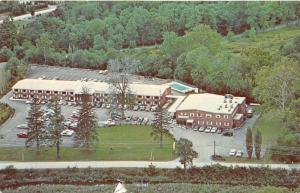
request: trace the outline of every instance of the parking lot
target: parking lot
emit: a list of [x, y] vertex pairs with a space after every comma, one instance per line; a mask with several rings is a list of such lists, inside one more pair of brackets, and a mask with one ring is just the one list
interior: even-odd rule
[[[78, 80], [85, 79], [92, 81], [104, 82], [108, 81], [109, 75], [99, 74], [99, 70], [82, 69], [76, 68], [60, 67], [50, 66], [32, 65], [30, 70], [27, 75], [27, 79], [28, 78], [36, 79], [41, 77], [45, 77], [45, 79], [54, 79], [65, 80], [74, 81]], [[142, 77], [144, 76], [130, 75], [129, 80], [130, 82], [148, 84], [163, 84], [168, 82], [170, 81], [162, 79], [154, 78], [151, 79], [147, 78]]]
[[238, 129], [233, 132], [233, 136], [223, 136], [222, 134], [214, 133], [208, 133], [196, 131], [192, 129], [185, 129], [185, 128], [175, 124], [171, 130], [171, 132], [175, 138], [175, 139], [179, 140], [181, 138], [185, 138], [193, 142], [193, 147], [198, 153], [198, 157], [197, 161], [201, 162], [205, 162], [210, 160], [210, 156], [214, 154], [214, 141], [215, 143], [215, 151], [216, 155], [229, 156], [230, 149], [242, 150], [246, 157], [246, 150], [245, 141], [247, 128], [251, 128], [254, 124], [258, 118], [258, 115], [254, 115], [251, 119], [247, 119], [246, 123], [239, 129]]
[[[0, 101], [8, 104], [15, 109], [15, 115], [0, 127], [0, 135], [2, 136], [0, 139], [0, 146], [24, 146], [25, 142], [25, 138], [17, 138], [17, 134], [24, 130], [17, 128], [17, 125], [26, 123], [26, 117], [28, 114], [29, 108], [30, 106], [23, 101], [12, 101], [8, 99], [12, 96], [11, 92], [10, 92], [0, 100]], [[111, 118], [109, 109], [101, 108], [95, 108], [95, 114], [98, 122], [104, 122]], [[125, 110], [125, 115], [127, 116], [138, 117], [142, 117], [151, 120], [153, 119], [153, 112]], [[66, 119], [71, 115], [73, 111], [76, 111], [79, 107], [64, 105], [62, 107], [62, 113]], [[73, 137], [63, 137], [63, 146], [69, 147], [73, 146]]]

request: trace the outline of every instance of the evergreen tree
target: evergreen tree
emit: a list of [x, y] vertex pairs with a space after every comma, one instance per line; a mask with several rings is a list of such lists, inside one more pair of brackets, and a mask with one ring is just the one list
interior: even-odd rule
[[249, 128], [248, 128], [246, 136], [246, 147], [249, 160], [250, 159], [252, 158], [253, 148], [253, 143], [252, 134], [252, 130]]
[[64, 129], [64, 125], [63, 124], [64, 118], [61, 112], [61, 107], [59, 103], [59, 99], [56, 97], [50, 101], [50, 102], [49, 106], [52, 111], [52, 113], [50, 116], [50, 122], [49, 126], [50, 132], [50, 138], [52, 143], [56, 148], [56, 158], [57, 160], [60, 159], [60, 147], [62, 143], [63, 140], [62, 139], [61, 133]]
[[153, 136], [155, 140], [159, 139], [160, 144], [160, 148], [164, 147], [163, 146], [163, 136], [169, 134], [168, 128], [167, 128], [169, 124], [169, 118], [168, 113], [166, 109], [163, 109], [161, 105], [158, 106], [158, 111], [154, 113], [154, 122], [152, 126], [151, 136]]
[[198, 155], [198, 153], [192, 149], [193, 144], [192, 143], [192, 142], [186, 139], [182, 138], [181, 137], [177, 144], [176, 151], [176, 157], [177, 155], [180, 159], [180, 163], [184, 165], [184, 169], [186, 170], [186, 165], [190, 163], [191, 164], [193, 163], [193, 159], [197, 157]]
[[16, 43], [17, 35], [17, 29], [12, 19], [8, 18], [7, 18], [5, 19], [4, 19], [2, 24], [0, 24], [0, 48], [6, 47], [12, 49], [13, 49]]
[[255, 135], [255, 142], [254, 140], [255, 144], [254, 143], [255, 150], [255, 154], [257, 159], [260, 159], [261, 150], [262, 138], [260, 130], [258, 130]]
[[81, 108], [79, 112], [79, 116], [78, 129], [76, 133], [75, 140], [76, 144], [86, 150], [90, 150], [92, 144], [96, 141], [98, 141], [98, 136], [96, 130], [96, 118], [94, 114], [94, 112], [92, 108], [90, 96], [89, 92], [87, 88], [83, 88], [83, 91], [81, 95], [81, 99], [82, 103]]
[[41, 107], [38, 103], [38, 99], [35, 98], [32, 103], [31, 106], [29, 113], [28, 127], [29, 127], [28, 133], [28, 137], [25, 144], [27, 146], [25, 147], [36, 145], [36, 154], [39, 155], [40, 153], [41, 144], [42, 145], [44, 145], [47, 139], [46, 133], [42, 130], [45, 128], [44, 113], [41, 109]]

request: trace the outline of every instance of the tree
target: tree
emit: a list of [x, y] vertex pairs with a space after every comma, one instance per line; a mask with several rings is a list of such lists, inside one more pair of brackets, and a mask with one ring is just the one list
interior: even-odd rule
[[299, 88], [300, 80], [300, 71], [297, 63], [290, 59], [283, 58], [272, 67], [264, 67], [256, 74], [255, 79], [256, 86], [253, 91], [253, 94], [256, 99], [264, 103], [265, 107], [270, 108], [279, 108], [283, 113], [289, 105], [299, 92]]
[[52, 45], [53, 43], [51, 39], [49, 34], [47, 33], [43, 33], [45, 34], [42, 34], [40, 38], [37, 42], [37, 48], [42, 55], [44, 60], [44, 64], [47, 64], [47, 58], [53, 50]]
[[252, 158], [253, 148], [252, 132], [253, 131], [249, 128], [247, 129], [246, 140], [246, 147], [249, 160], [250, 159]]
[[258, 130], [255, 135], [254, 145], [255, 149], [255, 154], [257, 159], [259, 160], [261, 156], [261, 150], [262, 138], [260, 130]]
[[120, 110], [122, 114], [122, 118], [125, 118], [124, 107], [126, 105], [132, 105], [132, 94], [131, 94], [129, 82], [130, 74], [135, 72], [140, 63], [139, 61], [127, 58], [123, 58], [125, 59], [117, 60], [119, 59], [113, 60], [109, 60], [108, 63], [108, 68], [111, 73], [110, 72], [109, 79], [109, 84], [111, 88], [112, 92], [116, 100], [121, 106]]
[[41, 107], [38, 103], [37, 104], [38, 100], [37, 98], [34, 98], [33, 102], [29, 111], [29, 115], [28, 126], [29, 127], [28, 132], [28, 137], [25, 143], [25, 145], [26, 147], [31, 146], [35, 144], [36, 146], [36, 154], [39, 155], [41, 146], [45, 144], [47, 137], [46, 133], [42, 130], [45, 128], [44, 114], [42, 110], [41, 111]]
[[184, 165], [184, 169], [186, 170], [187, 164], [191, 164], [192, 166], [193, 160], [193, 159], [197, 157], [198, 155], [198, 153], [192, 149], [193, 144], [192, 143], [192, 142], [184, 138], [180, 138], [177, 144], [176, 151], [176, 156], [180, 157], [179, 158], [180, 163]]
[[151, 136], [153, 136], [155, 140], [159, 139], [160, 144], [160, 148], [164, 147], [163, 146], [163, 136], [169, 134], [168, 128], [169, 122], [169, 118], [168, 113], [166, 109], [163, 109], [161, 105], [158, 106], [158, 111], [154, 113], [154, 121], [152, 127]]
[[5, 19], [4, 19], [2, 24], [0, 24], [0, 48], [6, 47], [11, 49], [11, 50], [13, 49], [17, 42], [17, 29], [12, 19], [8, 18], [7, 18]]
[[49, 126], [50, 130], [50, 137], [52, 144], [54, 144], [56, 148], [56, 159], [59, 160], [60, 158], [60, 147], [62, 143], [63, 140], [62, 139], [61, 133], [64, 129], [64, 123], [63, 125], [64, 118], [61, 112], [61, 107], [59, 103], [59, 98], [56, 97], [51, 100], [49, 106], [52, 111], [52, 113], [50, 116], [50, 122]]
[[18, 73], [18, 66], [21, 64], [18, 58], [14, 57], [13, 57], [11, 58], [10, 58], [8, 62], [7, 62], [5, 66], [5, 70], [10, 71], [10, 72], [12, 76], [16, 76]]
[[81, 98], [82, 104], [79, 113], [78, 130], [76, 131], [75, 140], [76, 144], [81, 147], [85, 150], [90, 150], [92, 144], [96, 141], [98, 141], [98, 135], [96, 129], [96, 118], [94, 112], [92, 108], [90, 96], [89, 91], [85, 86], [82, 90]]

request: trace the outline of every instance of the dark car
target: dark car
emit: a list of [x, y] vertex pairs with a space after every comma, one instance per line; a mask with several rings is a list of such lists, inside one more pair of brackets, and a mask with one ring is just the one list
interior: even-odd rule
[[233, 136], [233, 132], [231, 131], [225, 131], [223, 134], [223, 136]]
[[26, 132], [22, 132], [20, 133], [19, 133], [16, 135], [20, 138], [28, 138], [28, 134]]

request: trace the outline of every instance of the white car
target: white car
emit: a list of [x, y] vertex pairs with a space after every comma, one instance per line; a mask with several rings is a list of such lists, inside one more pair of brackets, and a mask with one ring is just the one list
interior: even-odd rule
[[213, 127], [210, 132], [212, 133], [216, 133], [217, 129], [217, 127]]
[[243, 151], [242, 150], [238, 150], [235, 156], [238, 157], [242, 157], [243, 155]]
[[27, 124], [21, 124], [16, 126], [18, 127], [16, 128], [21, 129], [29, 129]]
[[203, 132], [205, 129], [205, 127], [201, 126], [198, 131], [201, 132]]
[[236, 149], [231, 149], [229, 153], [230, 156], [235, 156], [236, 154]]
[[205, 130], [206, 133], [210, 133], [211, 131], [211, 127], [207, 127]]
[[73, 132], [75, 131], [67, 129], [61, 132], [62, 137], [63, 136], [71, 136], [75, 133]]

